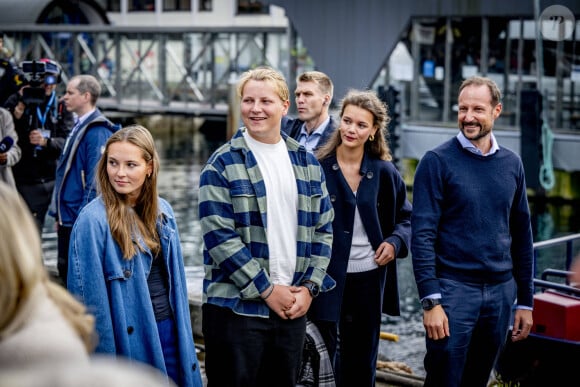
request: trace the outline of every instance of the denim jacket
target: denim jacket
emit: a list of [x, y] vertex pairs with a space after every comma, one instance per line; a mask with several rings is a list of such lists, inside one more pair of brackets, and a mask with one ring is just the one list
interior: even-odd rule
[[[163, 355], [147, 282], [153, 258], [150, 252], [138, 252], [130, 259], [124, 259], [120, 248], [111, 235], [104, 203], [100, 195], [84, 207], [73, 227], [69, 251], [68, 289], [81, 300], [96, 317], [96, 329], [99, 336], [96, 352], [121, 355], [131, 359], [152, 365], [166, 373]], [[182, 367], [182, 378], [185, 386], [202, 386], [201, 377], [193, 339], [183, 260], [178, 232], [172, 208], [165, 200], [159, 198], [160, 214], [157, 227], [168, 274], [170, 302], [177, 329], [180, 362]]]

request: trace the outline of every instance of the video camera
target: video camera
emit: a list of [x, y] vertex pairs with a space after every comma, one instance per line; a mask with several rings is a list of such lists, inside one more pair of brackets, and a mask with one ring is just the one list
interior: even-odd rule
[[[50, 131], [44, 129], [44, 120], [40, 128], [39, 124], [40, 118], [40, 113], [36, 114], [38, 107], [42, 105], [46, 98], [46, 91], [44, 85], [53, 85], [59, 83], [61, 79], [61, 69], [57, 62], [49, 59], [39, 59], [41, 60], [23, 61], [20, 67], [28, 82], [28, 87], [23, 87], [21, 101], [27, 106], [30, 113], [28, 118], [29, 130], [41, 129], [48, 134], [42, 134], [46, 137], [50, 137]], [[56, 113], [56, 106], [54, 90], [48, 104], [54, 103]], [[34, 152], [35, 158], [37, 151], [43, 148], [37, 145]]]
[[32, 61], [25, 61], [21, 63], [21, 70], [26, 76], [30, 87], [25, 87], [22, 91], [22, 100], [27, 105], [40, 105], [44, 102], [45, 96], [45, 91], [42, 86], [45, 80], [46, 68], [46, 63], [34, 60]]

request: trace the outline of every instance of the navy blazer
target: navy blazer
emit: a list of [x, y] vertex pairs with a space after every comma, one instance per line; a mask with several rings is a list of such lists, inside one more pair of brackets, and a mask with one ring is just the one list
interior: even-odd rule
[[[299, 141], [302, 125], [304, 124], [304, 120], [288, 118], [285, 115], [282, 120], [282, 130], [295, 140]], [[336, 124], [331, 115], [330, 120], [322, 134], [316, 146], [313, 151], [315, 151], [323, 145], [329, 140], [336, 129]]]
[[[336, 287], [330, 291], [319, 295], [313, 302], [308, 313], [310, 320], [340, 321], [340, 311], [346, 279], [347, 264], [349, 259], [355, 211], [355, 206], [358, 206], [363, 225], [374, 250], [384, 241], [394, 244], [397, 258], [406, 258], [410, 250], [411, 226], [411, 217], [412, 207], [406, 196], [406, 185], [393, 163], [364, 156], [360, 172], [362, 179], [355, 197], [341, 172], [334, 154], [320, 161], [324, 171], [328, 190], [334, 209], [332, 257], [327, 272], [336, 282]], [[394, 260], [379, 269], [383, 271], [381, 285], [383, 313], [395, 316], [400, 315], [396, 264]]]

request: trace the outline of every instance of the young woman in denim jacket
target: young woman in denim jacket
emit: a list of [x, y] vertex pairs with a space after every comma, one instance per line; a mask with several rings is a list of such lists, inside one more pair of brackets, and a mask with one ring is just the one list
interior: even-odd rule
[[97, 167], [97, 177], [100, 195], [83, 209], [73, 227], [69, 252], [68, 289], [84, 302], [96, 317], [96, 329], [99, 336], [96, 352], [115, 354], [152, 365], [165, 373], [180, 386], [203, 386], [193, 340], [183, 260], [175, 217], [171, 206], [157, 195], [157, 177], [159, 169], [159, 159], [152, 136], [146, 128], [137, 125], [124, 128], [110, 137]]

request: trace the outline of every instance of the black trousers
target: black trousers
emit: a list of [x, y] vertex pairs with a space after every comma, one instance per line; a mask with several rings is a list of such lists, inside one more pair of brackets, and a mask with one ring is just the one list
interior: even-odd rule
[[381, 298], [381, 276], [383, 272], [379, 269], [358, 273], [347, 273], [339, 327], [339, 353], [336, 360], [336, 372], [338, 379], [338, 385], [345, 387], [355, 386], [360, 387], [375, 387], [376, 367], [378, 355], [382, 305]]
[[305, 338], [306, 324], [306, 316], [292, 320], [283, 320], [271, 311], [269, 318], [250, 317], [235, 314], [231, 309], [205, 303], [202, 308], [202, 327], [204, 338], [206, 354], [205, 359], [206, 374], [208, 381], [208, 387], [295, 387], [297, 380]]
[[72, 227], [59, 225], [57, 232], [57, 240], [58, 244], [57, 248], [58, 252], [57, 265], [59, 276], [65, 287], [67, 286], [68, 260], [69, 252], [70, 236], [71, 238]]

